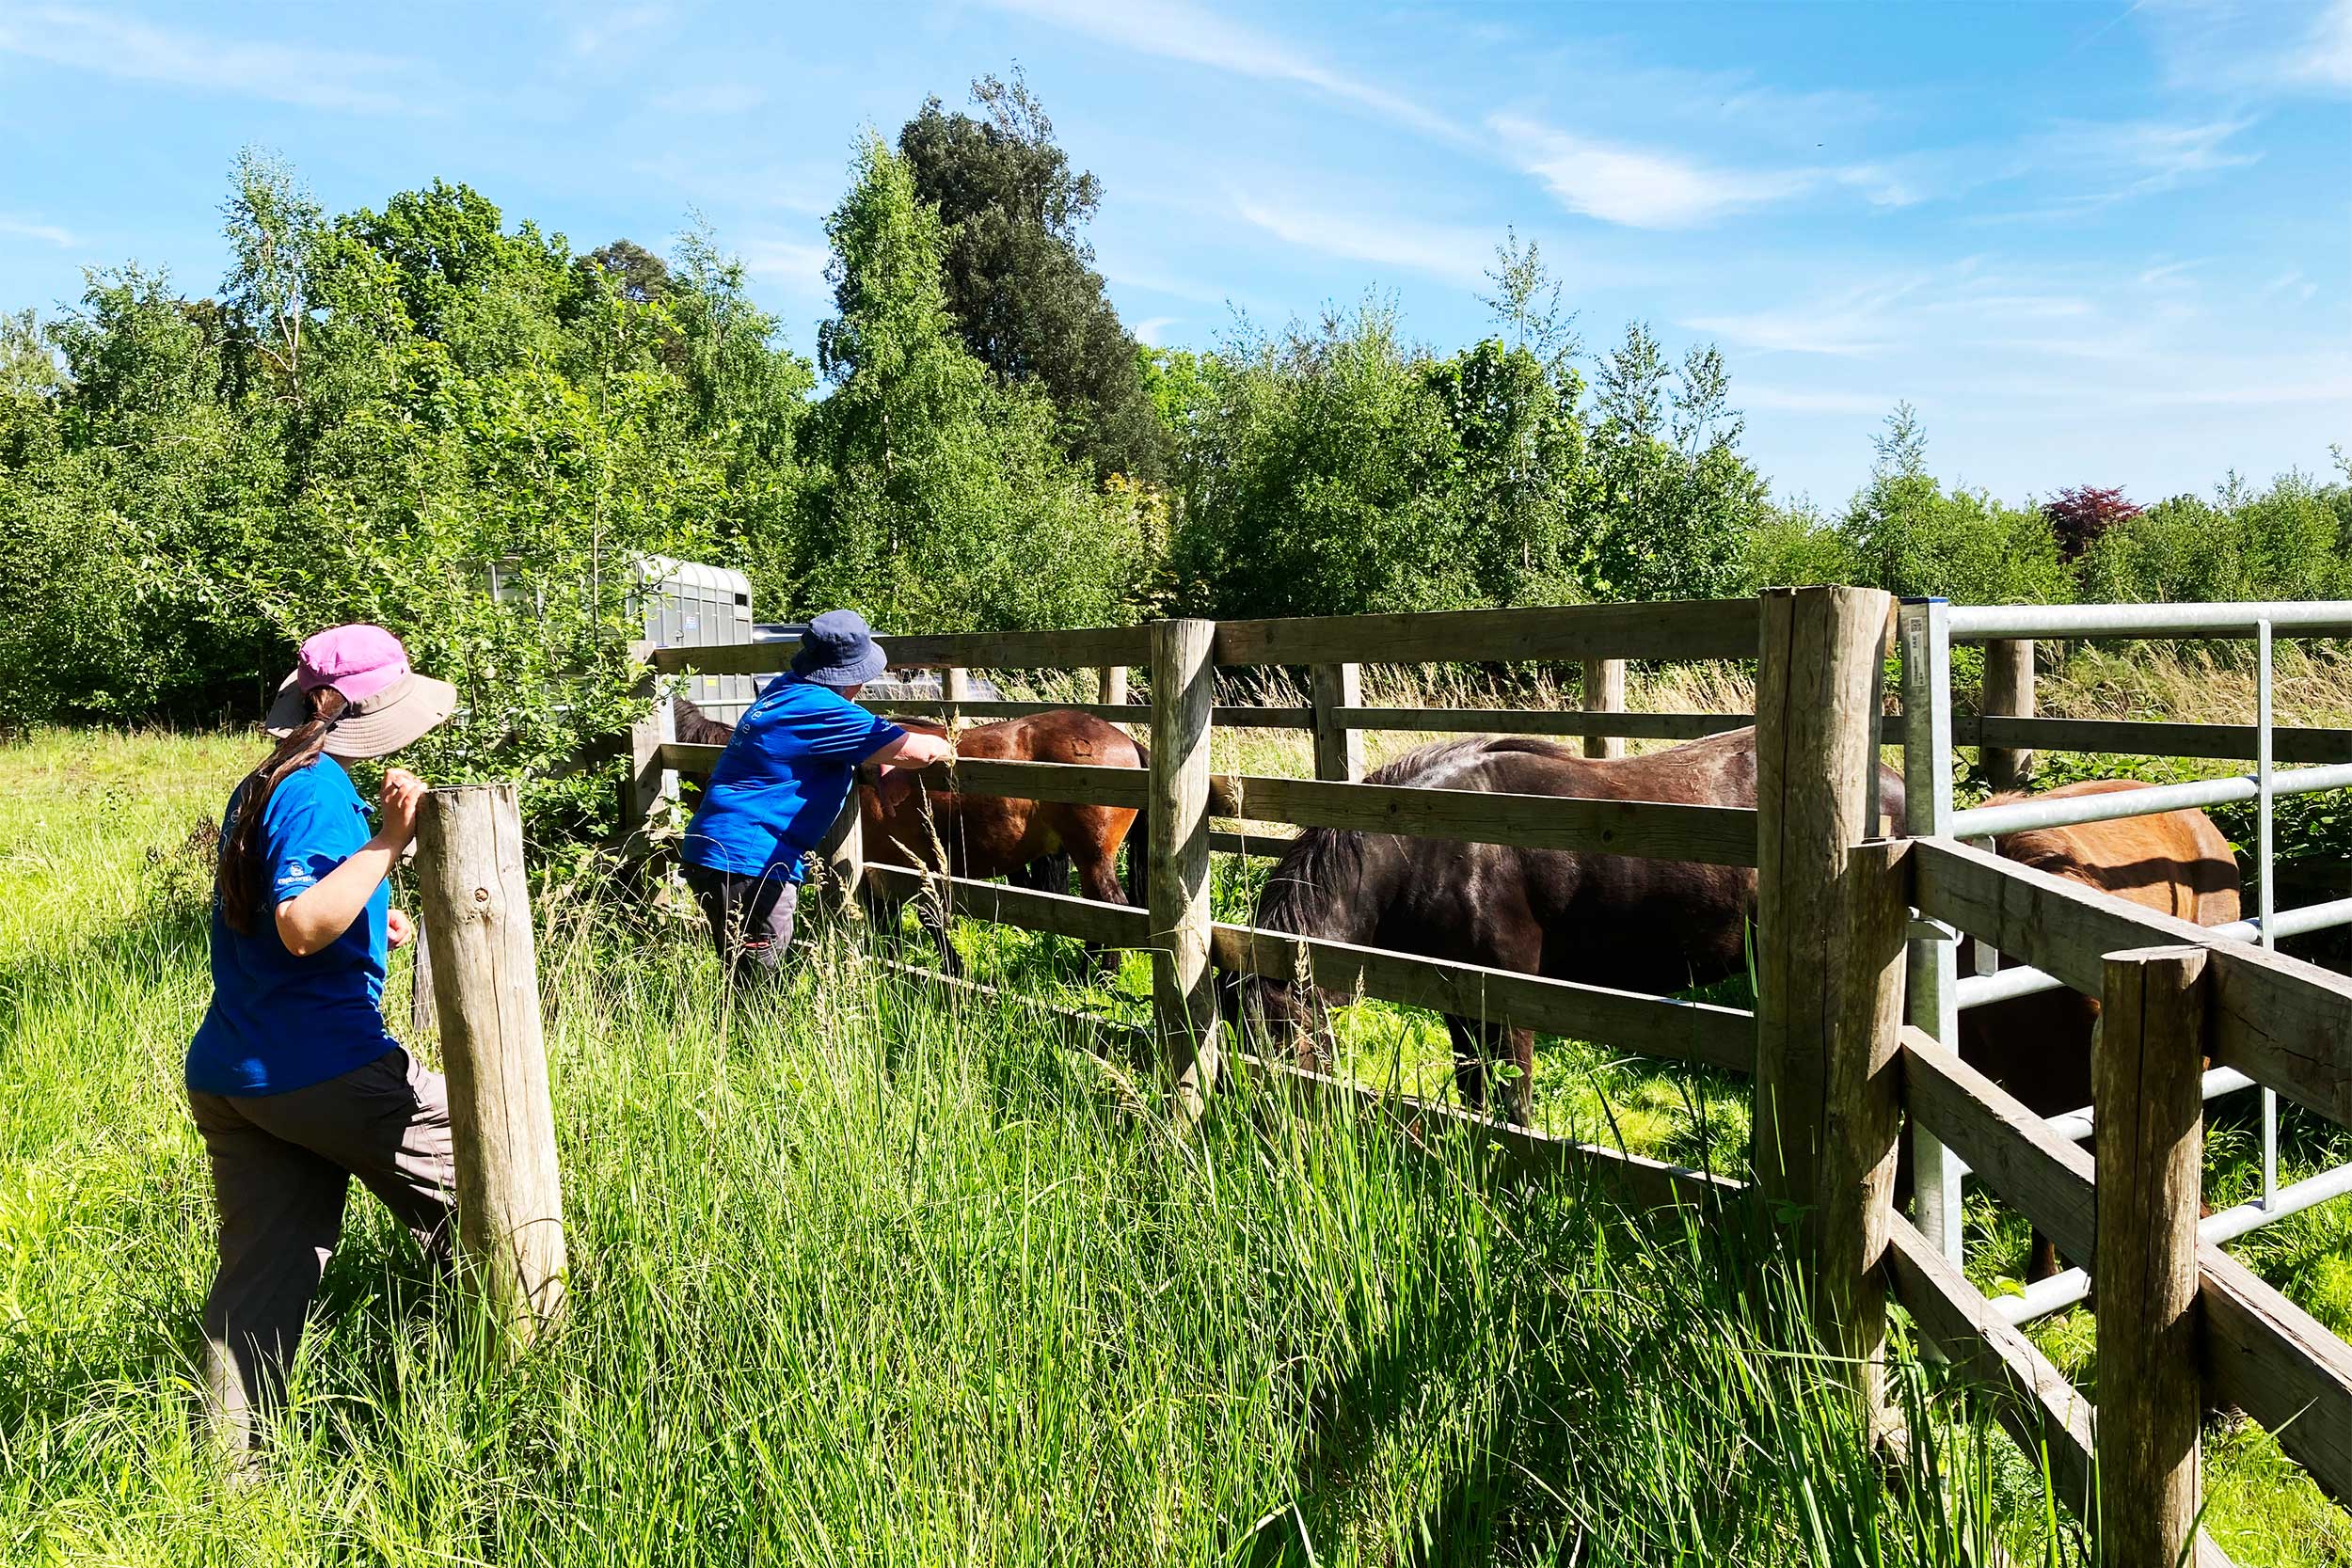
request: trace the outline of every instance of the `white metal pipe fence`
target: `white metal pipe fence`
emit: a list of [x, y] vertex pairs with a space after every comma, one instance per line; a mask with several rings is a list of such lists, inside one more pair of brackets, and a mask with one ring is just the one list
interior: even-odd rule
[[[2272, 662], [2274, 636], [2352, 637], [2352, 602], [2134, 606], [1953, 606], [1942, 599], [1907, 600], [1899, 610], [1908, 832], [1985, 841], [2000, 834], [2251, 800], [2257, 805], [2258, 913], [2213, 930], [2272, 948], [2280, 937], [2352, 925], [2352, 897], [2280, 911], [2275, 906], [2274, 802], [2280, 796], [2352, 787], [2352, 761], [2280, 770], [2275, 768]], [[2258, 655], [2254, 772], [2246, 776], [2065, 800], [2030, 800], [1963, 811], [1954, 802], [1950, 654], [1953, 644], [2036, 637], [2142, 640], [2173, 637], [2252, 639]], [[1960, 975], [1957, 934], [1932, 921], [1915, 921], [1909, 965], [1908, 1015], [1913, 1024], [1957, 1050], [1962, 1009], [2060, 988], [2063, 982], [2032, 968], [1997, 969], [1998, 956], [1981, 942], [1972, 944], [1975, 974]], [[2221, 1242], [2352, 1190], [2352, 1164], [2325, 1171], [2281, 1188], [2277, 1181], [2277, 1097], [2265, 1087], [2262, 1101], [2262, 1197], [2202, 1220], [2200, 1236]], [[1955, 1263], [1962, 1259], [1961, 1180], [1967, 1167], [1924, 1129], [1912, 1129], [1919, 1229]], [[2070, 1306], [2089, 1293], [2086, 1275], [2073, 1269], [1994, 1304], [2004, 1319], [2019, 1323]], [[2233, 1069], [2217, 1069], [2204, 1075], [2205, 1100], [2254, 1085]], [[2087, 1107], [2051, 1121], [2051, 1127], [2077, 1142], [2091, 1135], [2092, 1112]]]

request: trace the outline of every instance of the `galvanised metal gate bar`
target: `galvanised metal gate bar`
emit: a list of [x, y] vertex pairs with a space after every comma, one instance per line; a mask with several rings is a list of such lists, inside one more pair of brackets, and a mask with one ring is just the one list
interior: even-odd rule
[[[2250, 800], [2258, 804], [2259, 909], [2256, 917], [2215, 928], [2216, 933], [2273, 947], [2279, 937], [2352, 925], [2352, 897], [2282, 912], [2276, 910], [2272, 802], [2280, 795], [2352, 787], [2352, 760], [2280, 771], [2273, 767], [2272, 647], [2274, 636], [2352, 637], [2352, 601], [2175, 605], [1961, 607], [1931, 598], [1905, 601], [1899, 610], [1908, 831], [1989, 842], [1994, 835]], [[2076, 639], [2252, 638], [2258, 657], [2255, 771], [2251, 775], [2068, 800], [2026, 800], [1963, 811], [1953, 801], [1950, 651], [1953, 644], [2053, 636]], [[1996, 970], [1997, 956], [1980, 942], [1973, 951], [1977, 974], [1958, 974], [1956, 933], [1935, 922], [1916, 921], [1909, 950], [1909, 1022], [1956, 1050], [1961, 1009], [2062, 987], [2063, 982], [2031, 967]], [[2352, 1190], [2352, 1164], [2280, 1188], [2277, 1181], [2276, 1092], [2263, 1090], [2263, 1196], [2201, 1221], [2200, 1239], [2219, 1243]], [[1923, 1129], [1912, 1132], [1920, 1230], [1956, 1264], [1963, 1252], [1960, 1185], [1965, 1165]], [[2019, 1323], [2072, 1305], [2089, 1293], [2088, 1275], [2075, 1268], [1993, 1303], [2002, 1318]], [[2251, 1080], [2226, 1068], [2204, 1074], [2205, 1100], [2253, 1085]], [[2090, 1137], [2092, 1112], [2087, 1107], [2051, 1121], [2052, 1129], [2076, 1141]]]

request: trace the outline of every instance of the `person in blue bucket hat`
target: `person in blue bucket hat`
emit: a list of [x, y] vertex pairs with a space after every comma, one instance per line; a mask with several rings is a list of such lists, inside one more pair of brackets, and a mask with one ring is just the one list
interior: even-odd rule
[[842, 810], [860, 765], [921, 767], [952, 755], [952, 744], [942, 736], [908, 732], [855, 705], [861, 688], [886, 669], [887, 658], [861, 614], [837, 609], [813, 618], [788, 672], [773, 680], [745, 712], [713, 771], [684, 841], [685, 876], [711, 927], [713, 941], [731, 983], [776, 976], [790, 939], [804, 863]]

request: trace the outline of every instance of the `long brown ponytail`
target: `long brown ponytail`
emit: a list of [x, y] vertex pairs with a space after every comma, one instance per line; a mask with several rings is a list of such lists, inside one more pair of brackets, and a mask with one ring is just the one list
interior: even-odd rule
[[268, 801], [281, 779], [313, 764], [322, 752], [328, 731], [346, 705], [343, 694], [327, 685], [309, 691], [310, 718], [278, 743], [271, 755], [237, 786], [230, 831], [221, 847], [216, 872], [216, 888], [226, 924], [239, 934], [251, 936], [262, 897], [264, 870], [259, 858], [262, 825]]

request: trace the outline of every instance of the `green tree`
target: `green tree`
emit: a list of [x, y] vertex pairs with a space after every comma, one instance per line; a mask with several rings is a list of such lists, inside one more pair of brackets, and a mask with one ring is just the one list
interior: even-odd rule
[[2321, 483], [2293, 470], [2258, 491], [2233, 474], [2209, 500], [2186, 494], [2169, 499], [2116, 522], [2094, 542], [2079, 562], [2086, 595], [2100, 599], [2182, 602], [2352, 597], [2352, 485]]
[[436, 180], [427, 190], [399, 193], [378, 212], [363, 209], [340, 220], [337, 228], [365, 253], [384, 262], [410, 330], [447, 346], [455, 364], [467, 373], [480, 373], [561, 354], [560, 318], [578, 283], [563, 236], [546, 236], [528, 219], [507, 232], [500, 207], [469, 186]]
[[1124, 497], [1098, 497], [1087, 472], [1057, 450], [1053, 409], [1041, 389], [993, 379], [959, 340], [941, 283], [939, 214], [917, 198], [909, 164], [869, 135], [855, 156], [853, 190], [828, 221], [838, 315], [819, 328], [819, 365], [834, 388], [812, 419], [825, 473], [812, 499], [795, 583], [802, 604], [854, 603], [883, 626], [930, 628], [1105, 624], [1130, 615], [1144, 566], [1141, 520]]
[[1046, 115], [1017, 69], [1009, 83], [988, 74], [974, 81], [972, 96], [982, 117], [946, 113], [935, 97], [900, 132], [898, 150], [912, 170], [917, 198], [941, 213], [940, 250], [946, 302], [965, 348], [1002, 380], [1041, 384], [1062, 414], [1065, 449], [1091, 463], [1097, 472], [1159, 483], [1167, 472], [1167, 443], [1137, 369], [1136, 345], [1106, 298], [1082, 231], [1100, 202], [1100, 183], [1091, 173], [1073, 171]]
[[1748, 539], [1771, 514], [1765, 483], [1737, 450], [1744, 420], [1730, 408], [1727, 372], [1716, 348], [1693, 346], [1676, 366], [1645, 324], [1631, 323], [1622, 342], [1600, 361], [1597, 380], [1597, 420], [1591, 437], [1596, 471], [1593, 587], [1597, 598], [1659, 599], [1718, 597], [1737, 591], [1746, 568]]
[[669, 269], [663, 259], [627, 238], [619, 238], [580, 258], [575, 266], [585, 276], [584, 281], [608, 281], [616, 292], [632, 303], [644, 304], [662, 299], [669, 293]]
[[1877, 456], [1869, 481], [1849, 503], [1840, 530], [1851, 545], [1855, 570], [1863, 582], [1905, 595], [1937, 595], [1970, 604], [2068, 602], [2074, 595], [2073, 575], [2061, 561], [2048, 519], [2039, 510], [2006, 507], [1981, 489], [1946, 492], [1927, 468], [1925, 431], [1913, 405], [1901, 402], [1887, 418], [1883, 434], [1873, 439]]

